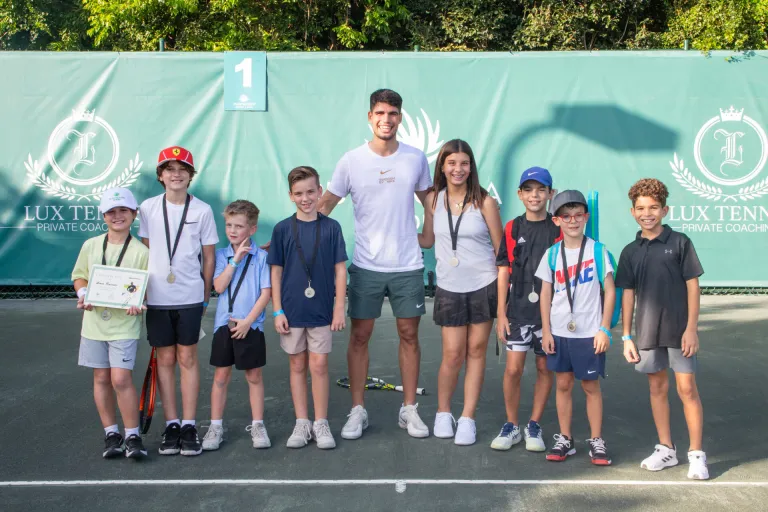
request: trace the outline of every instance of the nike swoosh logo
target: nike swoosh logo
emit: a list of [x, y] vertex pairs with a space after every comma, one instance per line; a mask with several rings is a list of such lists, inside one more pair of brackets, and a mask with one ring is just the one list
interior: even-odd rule
[[596, 371], [589, 371], [586, 373], [591, 374], [596, 373]]
[[419, 304], [417, 304], [416, 307], [419, 308], [423, 306], [425, 304], [423, 303]]
[[392, 169], [384, 171], [380, 171], [381, 176], [382, 175], [388, 173], [392, 171]]
[[130, 359], [122, 359], [122, 362], [129, 362], [132, 360]]
[[198, 221], [185, 221], [184, 223], [185, 225], [194, 224], [198, 223]]
[[535, 172], [530, 172], [526, 175], [531, 176], [532, 176], [536, 174]]

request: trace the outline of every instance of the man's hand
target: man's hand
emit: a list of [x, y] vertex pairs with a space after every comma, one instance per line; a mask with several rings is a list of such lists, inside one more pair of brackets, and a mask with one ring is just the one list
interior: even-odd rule
[[626, 360], [630, 363], [635, 364], [640, 362], [640, 357], [637, 348], [632, 340], [626, 340], [624, 343], [624, 356]]
[[275, 330], [280, 334], [286, 335], [290, 333], [289, 325], [285, 314], [281, 314], [274, 318]]
[[[344, 304], [343, 303], [338, 307], [334, 307], [331, 328], [332, 331], [340, 331], [344, 329], [346, 325], [345, 318]], [[282, 314], [280, 317], [285, 318]]]
[[595, 349], [595, 354], [599, 354], [603, 353], [607, 351], [610, 345], [610, 339], [606, 333], [601, 330], [599, 330], [595, 336], [593, 345]]
[[699, 341], [697, 331], [696, 329], [686, 329], [682, 337], [682, 355], [686, 357], [691, 357], [697, 353], [699, 349]]

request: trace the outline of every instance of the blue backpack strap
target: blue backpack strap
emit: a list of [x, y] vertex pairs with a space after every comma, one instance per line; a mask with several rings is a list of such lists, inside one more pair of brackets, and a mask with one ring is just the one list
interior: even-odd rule
[[547, 253], [549, 266], [552, 272], [555, 272], [557, 260], [558, 252], [560, 248], [561, 242], [558, 242], [549, 248]]
[[594, 255], [597, 275], [602, 289], [604, 289], [605, 275], [605, 252], [606, 250], [605, 245], [599, 242], [594, 242]]

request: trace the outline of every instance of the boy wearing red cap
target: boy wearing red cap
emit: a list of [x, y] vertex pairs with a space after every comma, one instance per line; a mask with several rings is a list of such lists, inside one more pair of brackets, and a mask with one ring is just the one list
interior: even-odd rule
[[[146, 322], [149, 344], [157, 348], [158, 382], [166, 420], [166, 427], [159, 453], [163, 455], [199, 455], [202, 451], [195, 424], [195, 416], [199, 386], [199, 366], [197, 348], [202, 317], [208, 304], [215, 266], [215, 249], [218, 239], [213, 213], [209, 205], [188, 193], [189, 184], [196, 173], [192, 155], [188, 150], [178, 146], [173, 146], [160, 152], [157, 167], [157, 179], [164, 187], [165, 193], [146, 200], [140, 205], [140, 235], [150, 251]], [[178, 360], [181, 376], [182, 420], [177, 415], [175, 385], [175, 365]]]

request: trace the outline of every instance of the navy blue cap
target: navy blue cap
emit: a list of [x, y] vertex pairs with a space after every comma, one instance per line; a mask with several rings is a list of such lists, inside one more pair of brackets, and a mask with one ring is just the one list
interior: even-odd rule
[[548, 170], [541, 167], [531, 167], [522, 173], [519, 186], [520, 188], [527, 181], [536, 181], [550, 188], [553, 186], [553, 180]]

